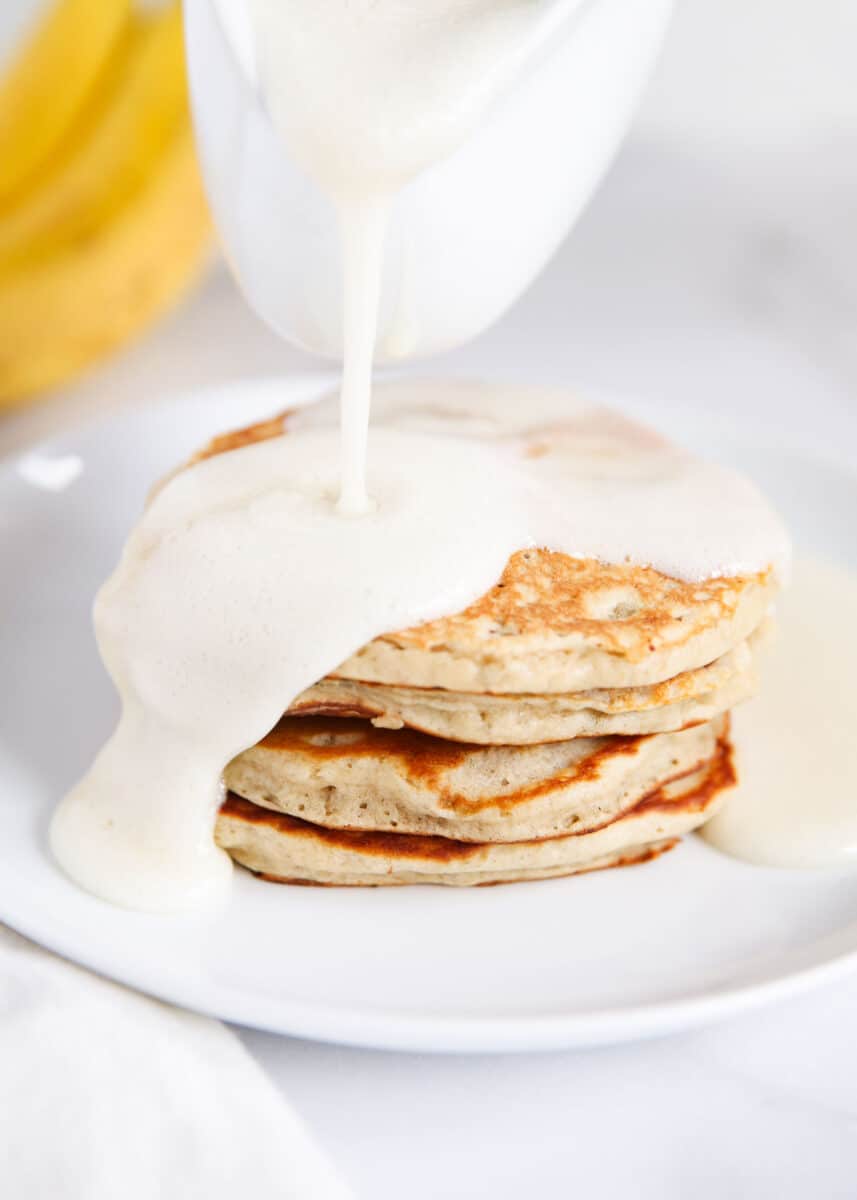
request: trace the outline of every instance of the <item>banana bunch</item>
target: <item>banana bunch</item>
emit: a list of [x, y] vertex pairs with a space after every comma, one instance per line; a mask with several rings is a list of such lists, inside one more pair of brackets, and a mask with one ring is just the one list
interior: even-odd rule
[[129, 0], [54, 0], [44, 21], [0, 80], [0, 409], [68, 380], [139, 332], [184, 293], [207, 260], [211, 226], [194, 150], [187, 98], [180, 1], [142, 7]]

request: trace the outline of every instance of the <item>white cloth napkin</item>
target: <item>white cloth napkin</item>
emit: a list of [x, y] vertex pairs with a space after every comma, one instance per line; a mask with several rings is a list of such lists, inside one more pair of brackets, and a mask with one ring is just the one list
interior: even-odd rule
[[231, 1032], [215, 1021], [195, 1016], [136, 994], [64, 962], [0, 926], [0, 1195], [11, 1200], [236, 1200], [346, 1200], [353, 1195], [314, 1144], [303, 1125]]

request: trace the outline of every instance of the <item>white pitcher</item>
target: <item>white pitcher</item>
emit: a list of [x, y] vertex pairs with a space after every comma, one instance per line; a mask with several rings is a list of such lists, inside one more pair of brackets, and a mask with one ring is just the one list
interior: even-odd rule
[[[673, 0], [537, 0], [565, 8], [547, 42], [477, 131], [451, 156], [415, 179], [396, 198], [386, 245], [377, 351], [378, 360], [433, 354], [468, 341], [497, 319], [534, 279], [574, 223], [609, 164], [631, 120], [640, 91], [657, 56]], [[185, 0], [188, 55], [194, 117], [207, 188], [229, 261], [251, 305], [281, 336], [308, 350], [334, 358], [341, 354], [341, 269], [337, 218], [329, 200], [294, 162], [267, 117], [242, 65], [240, 38], [227, 36], [212, 0]]]

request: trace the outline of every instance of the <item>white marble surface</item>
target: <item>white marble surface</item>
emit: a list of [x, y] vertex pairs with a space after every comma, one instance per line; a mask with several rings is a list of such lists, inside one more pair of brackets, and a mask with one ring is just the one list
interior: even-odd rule
[[[436, 1059], [357, 1052], [244, 1033], [248, 1046], [301, 1110], [363, 1196], [379, 1200], [573, 1195], [661, 1200], [739, 1195], [779, 1199], [857, 1196], [857, 976], [819, 992], [711, 1030], [638, 1046], [536, 1057]], [[587, 218], [545, 276], [500, 327], [431, 370], [461, 369], [579, 383], [628, 394], [629, 408], [703, 445], [707, 428], [728, 423], [741, 439], [795, 447], [857, 466], [857, 156], [853, 137], [844, 129], [796, 149], [688, 152], [680, 142], [639, 138], [627, 149]], [[306, 361], [276, 343], [243, 308], [224, 274], [216, 272], [208, 289], [144, 343], [63, 398], [0, 425], [0, 448], [10, 449], [81, 415], [198, 383], [307, 366]]]
[[709, 1031], [615, 1049], [518, 1057], [445, 1058], [382, 1054], [317, 1046], [256, 1034], [246, 1036], [251, 1050], [283, 1085], [363, 1198], [445, 1200], [595, 1197], [602, 1200], [718, 1200], [729, 1197], [780, 1200], [846, 1200], [857, 1193], [857, 1105], [854, 1021], [857, 981]]

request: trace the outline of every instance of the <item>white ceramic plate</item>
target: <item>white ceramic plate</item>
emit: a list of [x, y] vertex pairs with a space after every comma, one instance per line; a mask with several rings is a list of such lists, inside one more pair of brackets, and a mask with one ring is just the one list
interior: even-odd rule
[[[98, 583], [108, 574], [152, 481], [213, 433], [259, 418], [319, 391], [319, 377], [197, 395], [110, 420], [0, 465], [0, 920], [71, 959], [156, 996], [226, 1019], [278, 1032], [375, 1047], [439, 1050], [517, 1050], [602, 1043], [661, 1033], [709, 1021], [825, 980], [857, 963], [857, 875], [763, 870], [728, 860], [694, 838], [651, 865], [557, 881], [466, 891], [424, 888], [365, 891], [277, 887], [238, 871], [232, 905], [218, 914], [193, 919], [155, 918], [114, 909], [75, 889], [53, 865], [45, 849], [45, 828], [54, 801], [82, 773], [116, 718], [115, 699], [99, 664], [90, 625], [90, 604]], [[857, 478], [830, 466], [733, 450], [728, 455], [758, 476], [791, 521], [799, 541], [844, 559], [855, 554], [849, 516], [857, 509]]]

